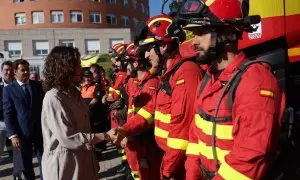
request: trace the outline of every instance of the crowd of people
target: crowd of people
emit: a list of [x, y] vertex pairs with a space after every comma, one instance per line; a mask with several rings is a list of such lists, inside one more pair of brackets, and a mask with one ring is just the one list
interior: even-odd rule
[[[110, 82], [105, 76], [105, 70], [96, 63], [83, 71], [80, 65], [80, 54], [77, 48], [56, 46], [45, 59], [42, 85], [35, 74], [30, 75], [28, 62], [22, 59], [12, 62], [4, 62], [1, 67], [3, 75], [1, 90], [2, 96], [1, 116], [5, 123], [0, 121], [0, 128], [6, 126], [6, 134], [13, 147], [13, 156], [21, 156], [21, 161], [14, 161], [15, 168], [21, 163], [21, 171], [15, 173], [15, 177], [19, 178], [20, 172], [29, 180], [35, 177], [32, 164], [32, 150], [34, 150], [40, 165], [41, 179], [52, 180], [67, 180], [98, 179], [99, 161], [108, 141], [116, 145], [122, 155], [122, 163], [124, 168], [118, 171], [127, 173], [126, 179], [156, 180], [231, 179], [238, 180], [263, 179], [276, 155], [280, 133], [280, 126], [285, 107], [285, 96], [268, 65], [260, 61], [248, 61], [244, 53], [238, 50], [238, 41], [244, 28], [224, 23], [223, 18], [242, 18], [239, 1], [230, 1], [231, 3], [210, 8], [204, 4], [198, 9], [188, 2], [184, 6], [186, 14], [180, 15], [181, 21], [177, 21], [171, 16], [164, 14], [151, 17], [137, 32], [135, 41], [127, 44], [115, 44], [110, 51], [111, 61], [114, 68], [114, 77]], [[180, 52], [180, 45], [185, 39], [184, 30], [192, 31], [195, 36], [192, 43], [197, 56], [183, 57]], [[199, 20], [192, 23], [183, 23], [192, 13], [196, 13]]]

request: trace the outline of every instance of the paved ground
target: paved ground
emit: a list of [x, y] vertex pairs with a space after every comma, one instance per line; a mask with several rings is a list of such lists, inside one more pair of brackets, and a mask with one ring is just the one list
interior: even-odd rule
[[[115, 147], [108, 145], [107, 150], [103, 152], [103, 154], [102, 158], [100, 162], [100, 170], [99, 175], [101, 180], [123, 180], [125, 176], [121, 174], [117, 175], [116, 172], [117, 169], [120, 168], [120, 164], [121, 160]], [[0, 179], [3, 180], [12, 180], [12, 174], [13, 168], [12, 161], [9, 157], [7, 152], [5, 152], [1, 158], [0, 156]], [[40, 179], [37, 160], [35, 157], [33, 161], [35, 169], [36, 179]]]

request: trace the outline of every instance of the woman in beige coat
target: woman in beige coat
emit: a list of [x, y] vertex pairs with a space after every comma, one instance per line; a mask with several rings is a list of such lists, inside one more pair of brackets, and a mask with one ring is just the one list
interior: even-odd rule
[[48, 56], [45, 63], [44, 72], [44, 88], [47, 92], [43, 101], [42, 118], [42, 126], [44, 145], [44, 152], [42, 160], [42, 167], [44, 180], [94, 180], [99, 179], [98, 176], [99, 165], [94, 158], [93, 145], [106, 139], [106, 134], [100, 133], [96, 134], [92, 134], [89, 120], [88, 109], [81, 97], [80, 92], [74, 87], [81, 79], [80, 54], [77, 48], [69, 47], [55, 47]]

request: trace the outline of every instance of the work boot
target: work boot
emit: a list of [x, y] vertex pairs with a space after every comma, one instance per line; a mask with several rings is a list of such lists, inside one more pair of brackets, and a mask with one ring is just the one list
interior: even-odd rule
[[116, 171], [118, 174], [124, 174], [128, 171], [128, 167], [126, 165], [122, 165], [121, 168]]

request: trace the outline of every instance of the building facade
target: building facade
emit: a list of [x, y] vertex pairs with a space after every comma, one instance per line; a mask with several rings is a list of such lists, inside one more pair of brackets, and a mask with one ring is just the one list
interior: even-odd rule
[[107, 53], [110, 47], [114, 44], [120, 42], [128, 42], [132, 40], [134, 30], [138, 22], [147, 20], [149, 16], [149, 4], [148, 0], [1, 0], [0, 13], [0, 60], [9, 59], [13, 60], [21, 57], [29, 60], [32, 66], [32, 70], [41, 72], [44, 59], [54, 46], [60, 45], [67, 46], [73, 46], [78, 48], [82, 54]]

